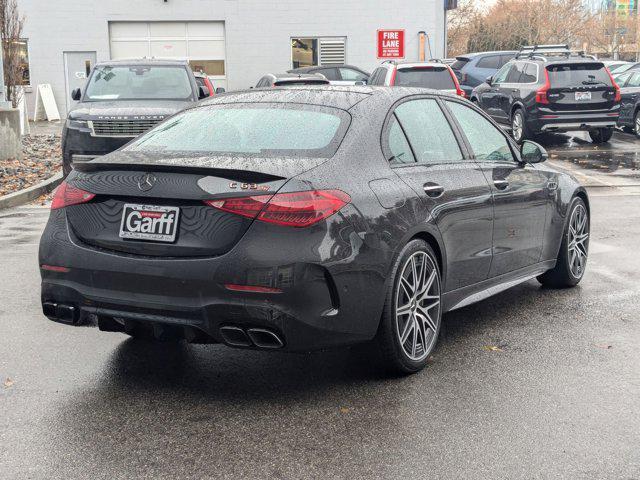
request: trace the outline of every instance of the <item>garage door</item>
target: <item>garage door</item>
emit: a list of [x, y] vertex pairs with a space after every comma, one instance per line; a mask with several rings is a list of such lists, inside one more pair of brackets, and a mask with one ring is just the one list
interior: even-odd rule
[[209, 75], [215, 87], [226, 87], [225, 45], [224, 22], [109, 22], [110, 46], [111, 59], [124, 59], [148, 57], [188, 60], [193, 69], [201, 71]]

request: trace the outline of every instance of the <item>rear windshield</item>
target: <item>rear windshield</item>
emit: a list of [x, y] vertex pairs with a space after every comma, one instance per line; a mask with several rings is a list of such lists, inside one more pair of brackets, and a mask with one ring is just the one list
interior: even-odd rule
[[469, 59], [461, 57], [457, 57], [456, 60], [449, 66], [454, 70], [461, 70], [469, 61]]
[[175, 66], [160, 66], [133, 65], [129, 66], [100, 66], [96, 67], [86, 87], [85, 100], [93, 101], [114, 100], [159, 99], [187, 100], [192, 98], [193, 90], [186, 68]]
[[550, 83], [553, 88], [559, 88], [580, 87], [584, 85], [600, 85], [611, 86], [612, 84], [608, 72], [602, 63], [581, 63], [577, 64], [567, 64], [551, 65], [547, 67]]
[[124, 150], [133, 151], [214, 155], [276, 157], [329, 157], [334, 154], [348, 127], [350, 118], [347, 112], [333, 108], [296, 104], [241, 104], [212, 105], [191, 109], [178, 114], [144, 134], [127, 146]]
[[419, 67], [421, 68], [399, 69], [397, 72], [394, 84], [396, 86], [420, 87], [440, 90], [447, 90], [456, 88], [452, 77], [447, 68], [441, 67]]

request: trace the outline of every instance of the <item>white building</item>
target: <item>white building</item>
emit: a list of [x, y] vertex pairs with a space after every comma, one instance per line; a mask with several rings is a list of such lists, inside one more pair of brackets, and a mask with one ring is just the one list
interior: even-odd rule
[[263, 0], [99, 0], [18, 0], [20, 11], [25, 17], [23, 50], [30, 116], [33, 115], [35, 91], [38, 84], [51, 84], [58, 107], [63, 117], [72, 101], [69, 96], [72, 89], [83, 85], [87, 73], [95, 62], [121, 58], [156, 57], [188, 59], [193, 68], [203, 70], [214, 78], [214, 86], [233, 90], [253, 86], [264, 73], [280, 73], [299, 65], [349, 63], [370, 71], [381, 61], [378, 57], [378, 29], [404, 30], [404, 57], [408, 60], [419, 60], [419, 32], [426, 32], [426, 59], [445, 55], [444, 0], [282, 0], [271, 2]]

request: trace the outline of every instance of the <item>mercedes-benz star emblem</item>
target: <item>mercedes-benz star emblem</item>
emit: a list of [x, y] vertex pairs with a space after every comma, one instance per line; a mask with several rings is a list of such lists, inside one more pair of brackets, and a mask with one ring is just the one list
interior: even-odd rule
[[140, 190], [144, 192], [148, 191], [153, 188], [157, 180], [155, 176], [154, 175], [150, 173], [146, 173], [146, 174], [142, 176], [139, 180], [137, 185]]

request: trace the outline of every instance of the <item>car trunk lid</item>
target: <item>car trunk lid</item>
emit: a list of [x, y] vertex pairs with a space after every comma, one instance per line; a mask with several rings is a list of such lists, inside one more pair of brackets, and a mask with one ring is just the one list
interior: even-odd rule
[[213, 200], [275, 194], [289, 179], [318, 165], [327, 159], [267, 159], [248, 158], [191, 159], [166, 158], [162, 161], [151, 162], [149, 158], [131, 163], [120, 163], [119, 157], [105, 158], [82, 165], [67, 181], [70, 185], [96, 195], [89, 202], [70, 206], [65, 209], [71, 232], [83, 243], [98, 248], [135, 255], [171, 257], [217, 256], [226, 253], [239, 241], [254, 220], [214, 208], [203, 202]]

